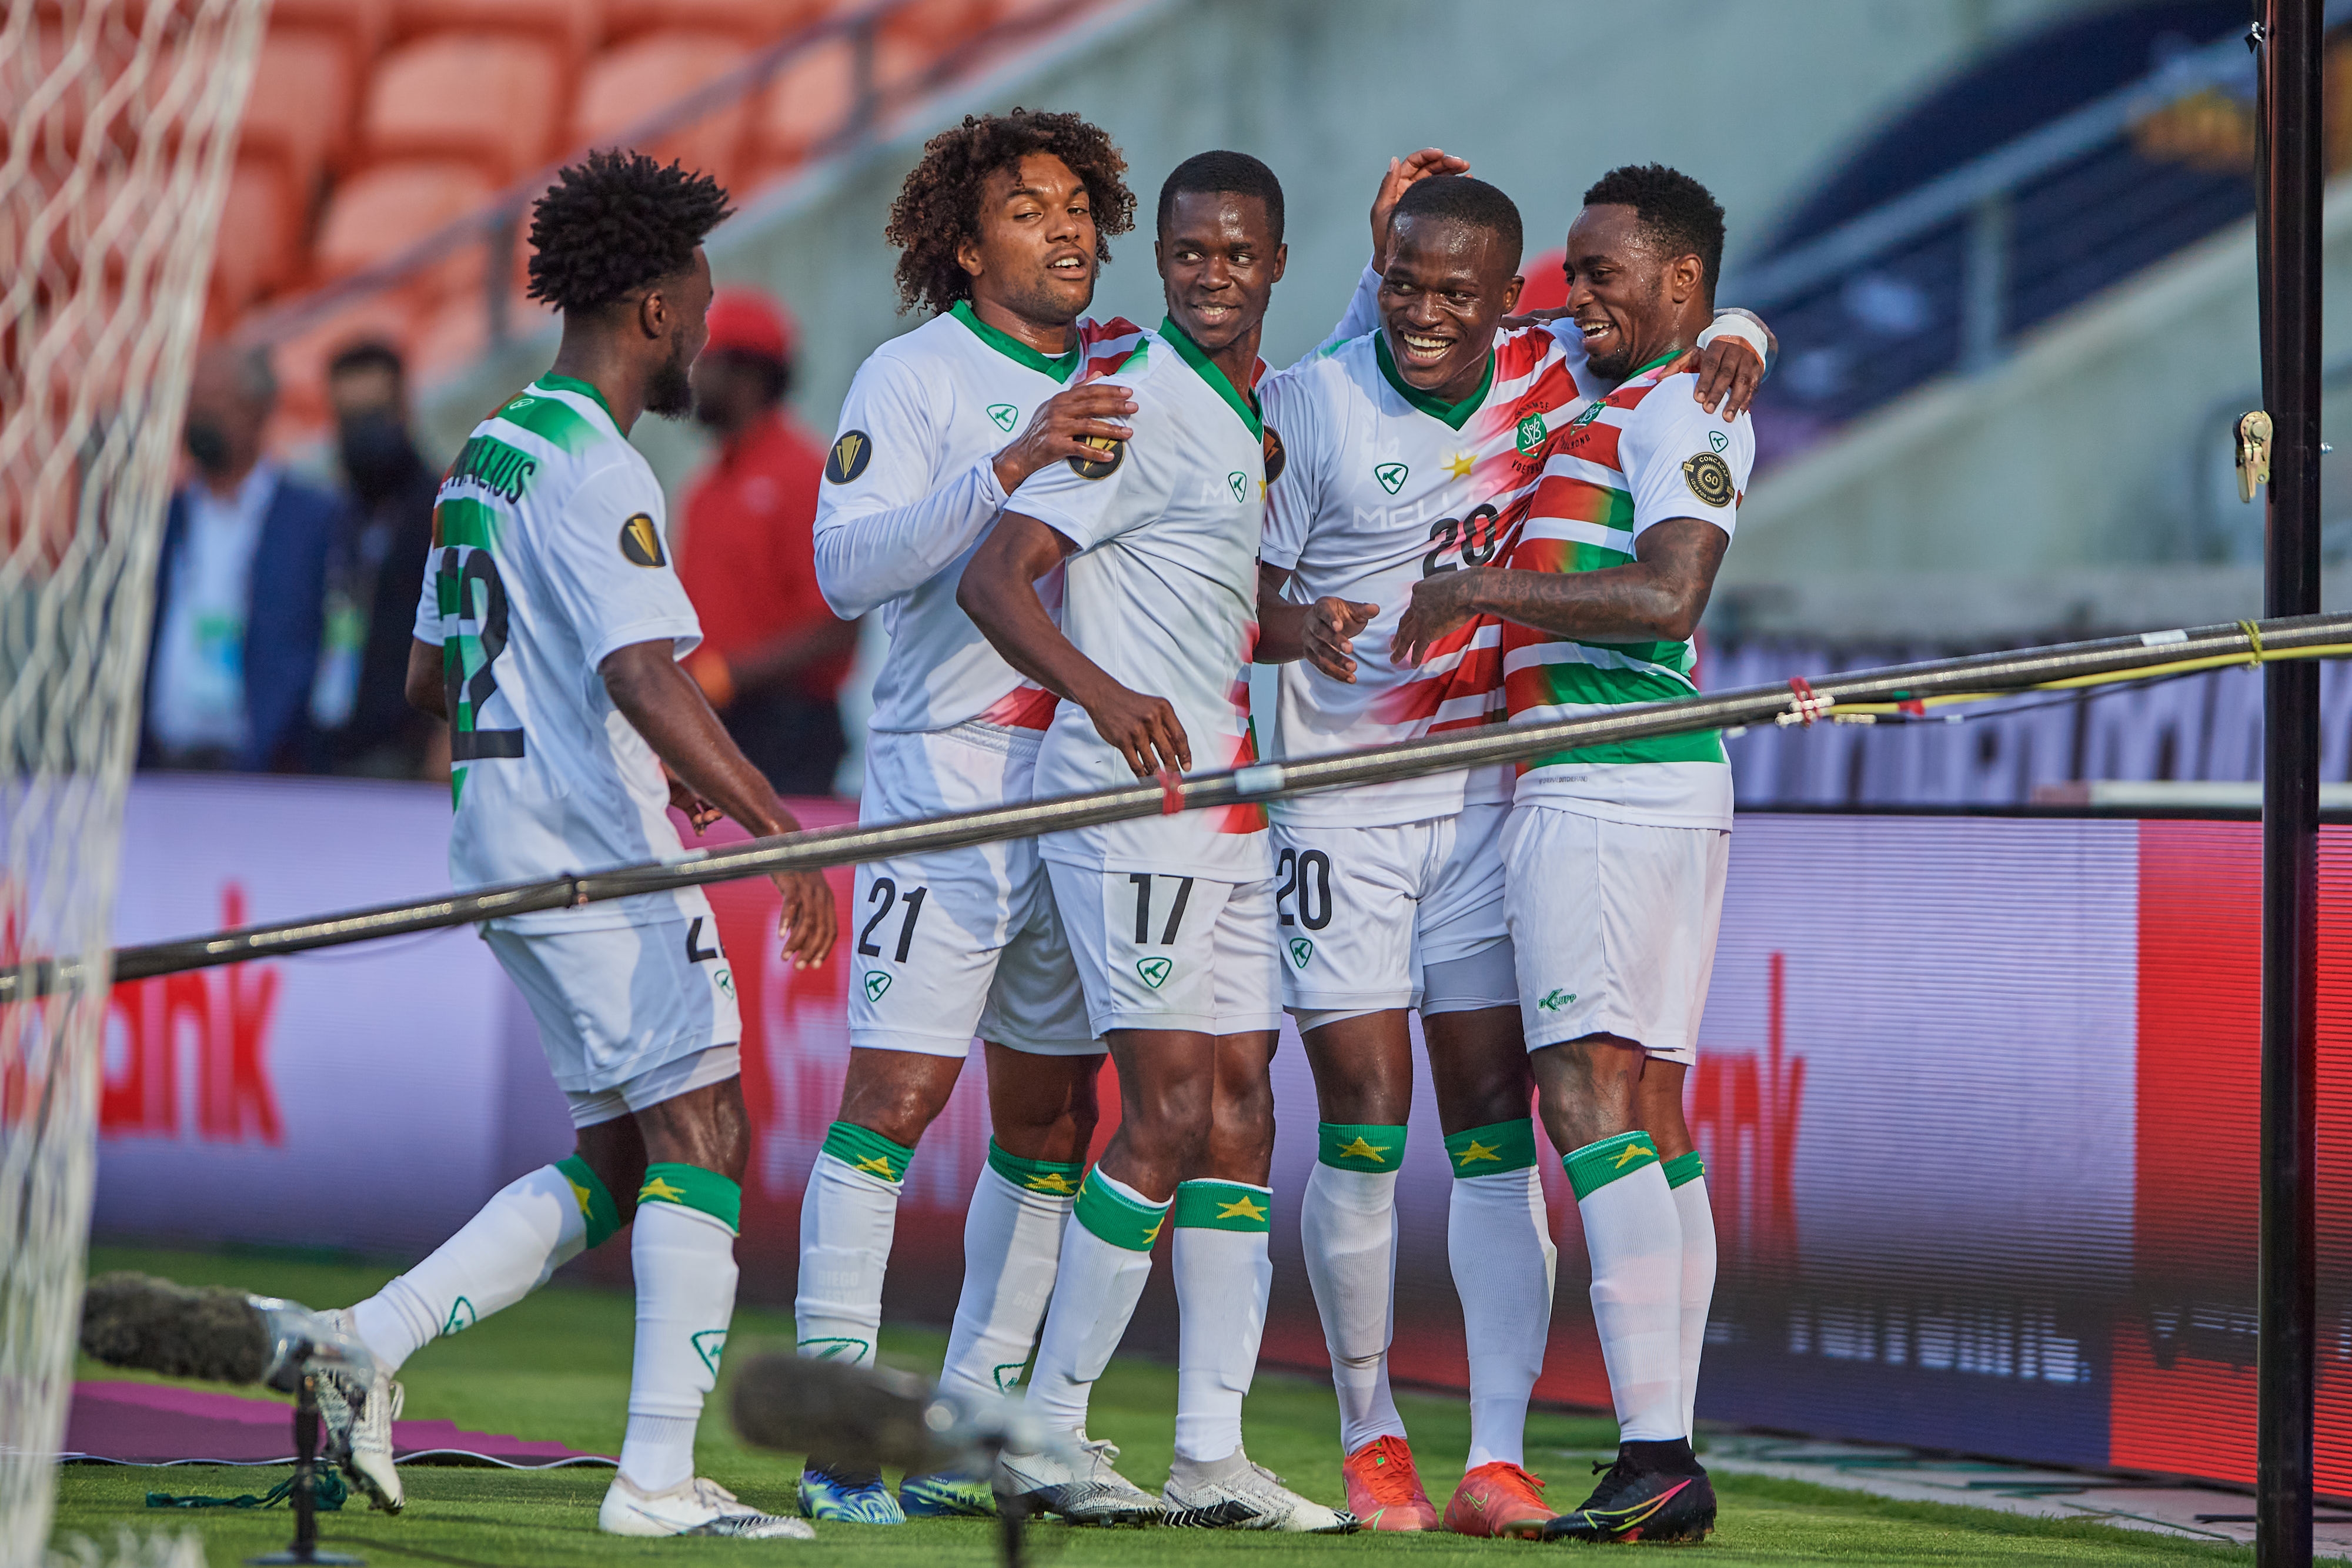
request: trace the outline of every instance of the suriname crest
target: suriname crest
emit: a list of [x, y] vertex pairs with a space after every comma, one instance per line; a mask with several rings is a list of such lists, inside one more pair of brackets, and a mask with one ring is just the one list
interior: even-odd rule
[[1696, 498], [1709, 507], [1720, 507], [1731, 503], [1736, 493], [1729, 467], [1723, 458], [1712, 451], [1695, 455], [1682, 464], [1688, 487]]
[[877, 1001], [890, 988], [893, 978], [888, 973], [881, 971], [868, 971], [864, 975], [862, 984], [869, 1002]]
[[1290, 938], [1288, 945], [1288, 951], [1296, 967], [1303, 969], [1312, 958], [1314, 949], [1312, 940], [1302, 936]]
[[1517, 423], [1515, 439], [1517, 450], [1523, 455], [1531, 451], [1544, 440], [1548, 433], [1545, 417], [1541, 410], [1527, 414]]
[[1394, 496], [1399, 493], [1409, 474], [1409, 466], [1402, 463], [1390, 463], [1376, 465], [1374, 472], [1376, 479], [1389, 495]]
[[990, 404], [985, 411], [990, 418], [1001, 430], [1009, 433], [1013, 430], [1018, 415], [1016, 406], [1007, 403]]
[[1138, 960], [1136, 966], [1139, 975], [1148, 986], [1156, 990], [1162, 986], [1172, 971], [1172, 961], [1160, 956]]

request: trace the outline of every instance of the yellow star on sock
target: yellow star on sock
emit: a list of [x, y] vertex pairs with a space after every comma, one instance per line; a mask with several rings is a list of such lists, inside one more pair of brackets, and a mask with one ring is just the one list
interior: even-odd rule
[[887, 1180], [898, 1180], [887, 1160], [880, 1155], [865, 1157], [854, 1163], [853, 1168], [864, 1173], [876, 1175]]
[[1235, 1202], [1229, 1204], [1220, 1204], [1216, 1218], [1220, 1219], [1239, 1218], [1257, 1221], [1267, 1219], [1267, 1212], [1255, 1204], [1253, 1198], [1245, 1194]]
[[666, 1178], [656, 1176], [647, 1180], [640, 1190], [639, 1200], [654, 1199], [676, 1202], [683, 1201], [686, 1196], [685, 1190], [668, 1183]]
[[1475, 1139], [1456, 1158], [1457, 1166], [1465, 1166], [1471, 1163], [1482, 1160], [1499, 1163], [1499, 1151], [1497, 1147], [1486, 1145]]
[[1028, 1190], [1067, 1196], [1076, 1191], [1076, 1185], [1061, 1173], [1054, 1172], [1028, 1176], [1025, 1185]]
[[1343, 1158], [1359, 1158], [1379, 1162], [1387, 1151], [1387, 1145], [1371, 1146], [1360, 1133], [1349, 1145], [1342, 1146], [1335, 1151], [1336, 1156]]
[[566, 1183], [574, 1196], [576, 1204], [583, 1218], [591, 1214], [592, 1201], [590, 1190], [583, 1186], [571, 1181], [567, 1176]]
[[1632, 1164], [1645, 1158], [1654, 1157], [1654, 1151], [1646, 1145], [1636, 1144], [1628, 1144], [1622, 1148], [1613, 1163], [1612, 1169], [1622, 1169]]

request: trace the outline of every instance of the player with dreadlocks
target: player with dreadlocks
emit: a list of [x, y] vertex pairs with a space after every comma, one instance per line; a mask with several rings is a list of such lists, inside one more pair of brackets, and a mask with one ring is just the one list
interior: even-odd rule
[[[634, 152], [599, 152], [563, 172], [533, 208], [530, 292], [562, 313], [563, 337], [552, 368], [476, 427], [440, 489], [405, 687], [411, 703], [452, 725], [452, 879], [461, 887], [537, 880], [587, 867], [675, 858], [682, 847], [667, 809], [676, 803], [701, 828], [724, 813], [758, 836], [798, 828], [677, 663], [699, 643], [699, 624], [665, 551], [663, 491], [626, 435], [642, 414], [685, 415], [713, 285], [701, 241], [730, 211], [716, 182]], [[597, 1522], [616, 1535], [810, 1538], [810, 1525], [750, 1509], [693, 1470], [693, 1435], [729, 1330], [737, 1281], [733, 1247], [749, 1145], [734, 983], [704, 894], [689, 889], [489, 920], [484, 936], [529, 1003], [577, 1131], [573, 1155], [515, 1180], [427, 1260], [338, 1317], [384, 1368], [370, 1387], [333, 1390], [335, 1406], [359, 1409], [340, 1457], [377, 1507], [397, 1511], [403, 1500], [389, 1442], [399, 1394], [389, 1375], [423, 1343], [518, 1301], [572, 1258], [629, 1223], [637, 1306], [626, 1435]], [[822, 874], [780, 875], [784, 954], [799, 967], [823, 963], [834, 942], [836, 915]]]

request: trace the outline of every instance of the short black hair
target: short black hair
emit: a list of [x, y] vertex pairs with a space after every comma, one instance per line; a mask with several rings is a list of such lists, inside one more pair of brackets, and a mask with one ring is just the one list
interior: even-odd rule
[[1158, 200], [1156, 225], [1164, 234], [1177, 196], [1185, 193], [1234, 193], [1258, 197], [1263, 202], [1276, 245], [1282, 242], [1285, 226], [1285, 205], [1282, 187], [1271, 169], [1257, 158], [1239, 152], [1217, 150], [1196, 154], [1178, 164], [1163, 183]]
[[1076, 114], [1015, 108], [1005, 115], [972, 116], [931, 138], [892, 204], [884, 237], [901, 251], [894, 271], [902, 312], [922, 307], [939, 314], [971, 296], [971, 278], [956, 258], [963, 241], [978, 238], [980, 198], [988, 176], [1001, 169], [1017, 170], [1021, 158], [1033, 153], [1053, 154], [1072, 171], [1086, 190], [1097, 233], [1096, 259], [1103, 265], [1110, 260], [1108, 240], [1132, 228], [1134, 198], [1123, 179], [1127, 162], [1106, 131]]
[[1467, 175], [1433, 175], [1419, 180], [1406, 189], [1392, 210], [1391, 219], [1409, 216], [1443, 217], [1489, 232], [1508, 253], [1514, 273], [1525, 246], [1522, 217], [1513, 200], [1496, 186]]
[[593, 311], [617, 302], [639, 288], [685, 271], [706, 235], [731, 213], [727, 192], [709, 174], [688, 172], [676, 161], [665, 166], [640, 152], [607, 149], [592, 152], [579, 163], [565, 167], [532, 207], [529, 295], [567, 313]]
[[363, 338], [347, 343], [334, 353], [326, 367], [329, 380], [361, 371], [380, 370], [386, 371], [396, 380], [404, 380], [405, 371], [404, 362], [397, 349], [383, 339]]
[[1672, 256], [1696, 255], [1702, 260], [1704, 298], [1711, 304], [1719, 274], [1726, 233], [1724, 209], [1702, 183], [1677, 170], [1654, 163], [1622, 166], [1605, 173], [1584, 192], [1584, 205], [1624, 205], [1633, 207], [1638, 224]]

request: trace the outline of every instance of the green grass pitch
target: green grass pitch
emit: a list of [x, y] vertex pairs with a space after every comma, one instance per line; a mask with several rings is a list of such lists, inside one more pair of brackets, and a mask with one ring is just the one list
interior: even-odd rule
[[[799, 1562], [833, 1568], [988, 1568], [996, 1561], [992, 1524], [975, 1521], [919, 1521], [892, 1529], [820, 1523], [815, 1543], [624, 1540], [597, 1534], [594, 1512], [610, 1473], [599, 1468], [541, 1472], [414, 1467], [404, 1469], [410, 1505], [397, 1519], [366, 1512], [355, 1502], [321, 1518], [323, 1543], [388, 1567], [502, 1568], [629, 1563]], [[2252, 1561], [2251, 1551], [1962, 1508], [1892, 1502], [1810, 1485], [1717, 1475], [1721, 1526], [1706, 1546], [1677, 1549], [1720, 1565], [1850, 1563], [1952, 1565], [1981, 1563], [2093, 1564]], [[446, 1417], [468, 1429], [562, 1441], [576, 1448], [613, 1454], [623, 1434], [632, 1309], [625, 1294], [556, 1285], [458, 1337], [429, 1345], [404, 1368], [407, 1417]], [[1442, 1534], [1321, 1538], [1164, 1531], [1080, 1531], [1046, 1523], [1030, 1531], [1036, 1568], [1114, 1568], [1240, 1558], [1259, 1568], [1389, 1553], [1456, 1563], [1541, 1553], [1645, 1551], [1471, 1540]], [[215, 1568], [283, 1547], [291, 1531], [287, 1512], [214, 1510], [168, 1513], [142, 1506], [148, 1490], [230, 1495], [265, 1490], [284, 1472], [189, 1467], [158, 1469], [77, 1465], [61, 1471], [56, 1534], [110, 1541], [119, 1527], [196, 1529]], [[1340, 1501], [1336, 1413], [1328, 1385], [1271, 1373], [1259, 1377], [1246, 1414], [1250, 1453], [1311, 1497]], [[192, 1283], [227, 1283], [326, 1307], [362, 1298], [388, 1276], [383, 1268], [256, 1256], [100, 1249], [92, 1252], [91, 1271], [132, 1267]], [[1121, 1357], [1096, 1390], [1093, 1431], [1121, 1445], [1123, 1472], [1156, 1489], [1170, 1464], [1174, 1369]], [[791, 1512], [798, 1460], [740, 1447], [726, 1427], [723, 1389], [702, 1425], [698, 1468], [756, 1505]], [[1563, 1510], [1580, 1502], [1590, 1483], [1589, 1463], [1613, 1443], [1612, 1424], [1587, 1416], [1539, 1412], [1529, 1425], [1530, 1462]], [[1441, 1509], [1467, 1448], [1467, 1407], [1444, 1396], [1400, 1396], [1424, 1478]], [[745, 1306], [734, 1317], [730, 1362], [753, 1346], [791, 1343], [789, 1314]], [[935, 1332], [885, 1330], [885, 1361], [919, 1372], [936, 1372], [945, 1341]]]

